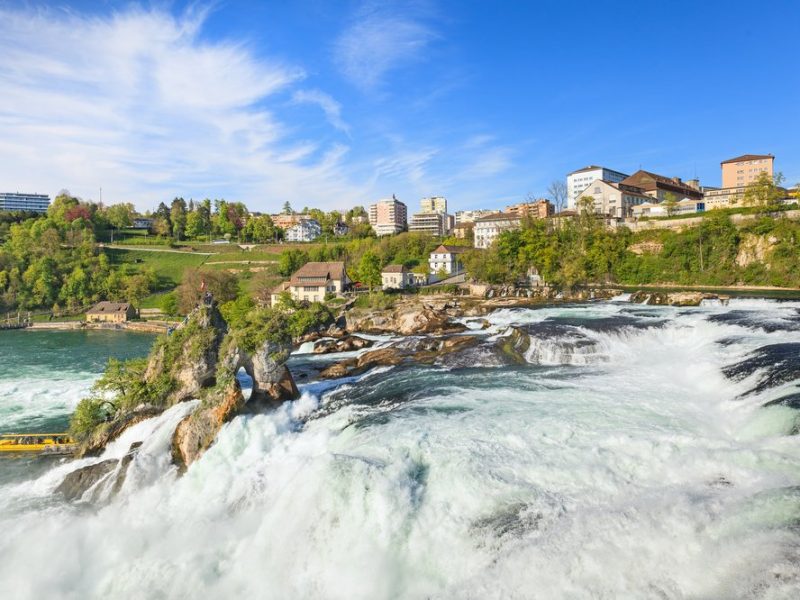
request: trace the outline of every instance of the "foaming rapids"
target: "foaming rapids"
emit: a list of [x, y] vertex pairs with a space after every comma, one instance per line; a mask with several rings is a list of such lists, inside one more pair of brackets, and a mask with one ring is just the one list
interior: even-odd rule
[[[84, 501], [69, 503], [52, 493], [66, 472], [84, 463], [57, 463], [41, 477], [0, 486], [0, 592], [18, 598], [167, 598], [247, 596], [257, 598], [799, 598], [800, 594], [800, 445], [794, 429], [800, 374], [793, 345], [800, 344], [800, 332], [792, 327], [762, 327], [728, 314], [746, 310], [773, 324], [789, 323], [796, 306], [786, 303], [731, 300], [730, 305], [687, 308], [635, 306], [621, 302], [498, 311], [487, 317], [489, 327], [467, 333], [483, 337], [466, 360], [430, 366], [383, 368], [343, 380], [305, 383], [301, 398], [267, 414], [240, 416], [224, 426], [212, 448], [181, 477], [171, 465], [169, 442], [176, 423], [194, 407], [188, 402], [131, 428], [95, 460], [124, 457], [134, 443], [142, 441], [120, 492], [111, 497], [101, 483]], [[498, 347], [523, 361], [492, 360], [486, 348]]]

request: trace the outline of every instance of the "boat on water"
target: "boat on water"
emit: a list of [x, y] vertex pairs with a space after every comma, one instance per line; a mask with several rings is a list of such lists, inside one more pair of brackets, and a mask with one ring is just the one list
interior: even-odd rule
[[63, 433], [29, 433], [25, 434], [0, 434], [0, 453], [35, 453], [45, 455], [64, 455], [73, 454], [77, 448], [77, 444], [74, 439], [67, 434]]

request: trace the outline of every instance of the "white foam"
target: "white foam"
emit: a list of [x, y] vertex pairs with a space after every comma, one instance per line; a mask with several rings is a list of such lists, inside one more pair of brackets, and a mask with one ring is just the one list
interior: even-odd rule
[[[789, 557], [800, 541], [793, 528], [799, 499], [790, 489], [800, 483], [800, 447], [785, 432], [796, 411], [759, 408], [765, 397], [734, 400], [747, 386], [725, 379], [720, 369], [766, 343], [800, 340], [800, 332], [760, 332], [704, 318], [729, 307], [701, 307], [694, 309], [652, 309], [670, 320], [665, 327], [603, 334], [585, 329], [607, 360], [587, 367], [517, 370], [488, 369], [468, 386], [464, 374], [429, 371], [419, 376], [437, 385], [447, 377], [448, 386], [426, 394], [425, 384], [400, 406], [368, 424], [353, 417], [371, 413], [369, 407], [345, 406], [327, 416], [303, 422], [317, 408], [328, 384], [304, 384], [302, 398], [267, 415], [235, 419], [224, 427], [213, 447], [179, 479], [169, 468], [167, 436], [159, 438], [152, 422], [106, 452], [117, 456], [132, 438], [150, 433], [154, 441], [140, 456], [166, 461], [126, 481], [124, 493], [102, 508], [80, 511], [58, 502], [36, 503], [11, 515], [0, 501], [0, 591], [24, 598], [59, 594], [68, 598], [114, 597], [403, 598], [696, 598], [797, 597], [800, 573]], [[500, 311], [488, 318], [496, 330], [561, 314], [589, 317], [619, 314], [622, 302], [573, 308], [555, 307], [532, 311]], [[722, 346], [717, 340], [736, 334], [738, 343]], [[369, 385], [374, 372], [347, 385]], [[47, 569], [41, 567], [41, 547], [48, 548]], [[782, 306], [769, 303], [760, 310], [781, 312]], [[173, 425], [163, 416], [163, 433]]]

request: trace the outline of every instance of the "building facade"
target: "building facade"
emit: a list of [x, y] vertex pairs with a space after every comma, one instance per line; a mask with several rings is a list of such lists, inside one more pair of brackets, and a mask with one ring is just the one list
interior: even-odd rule
[[640, 170], [618, 183], [620, 187], [646, 194], [659, 202], [663, 202], [671, 195], [678, 201], [686, 198], [698, 200], [703, 199], [703, 192], [699, 189], [699, 185], [688, 185], [677, 177], [668, 177], [645, 171]]
[[369, 222], [377, 236], [392, 235], [407, 230], [407, 208], [405, 204], [399, 201], [394, 196], [390, 199], [382, 199], [369, 207]]
[[101, 301], [88, 310], [86, 314], [86, 322], [97, 322], [120, 323], [136, 318], [136, 309], [130, 304], [105, 301]]
[[50, 204], [50, 199], [48, 195], [39, 194], [17, 193], [0, 193], [0, 211], [22, 211], [42, 213], [46, 213]]
[[501, 233], [506, 230], [517, 229], [521, 227], [521, 217], [512, 213], [495, 213], [495, 214], [477, 219], [474, 224], [474, 247], [482, 249], [488, 248]]
[[612, 183], [600, 180], [595, 180], [581, 193], [581, 198], [592, 198], [594, 211], [597, 214], [610, 216], [616, 218], [625, 218], [633, 215], [632, 210], [634, 206], [652, 202], [653, 198], [642, 193], [633, 191], [624, 187], [619, 183]]
[[435, 275], [443, 271], [449, 275], [454, 275], [463, 271], [463, 265], [461, 260], [461, 256], [468, 248], [457, 246], [441, 245], [432, 251], [429, 257], [429, 261], [430, 273]]
[[507, 206], [504, 211], [506, 213], [512, 213], [524, 217], [543, 219], [553, 215], [555, 211], [553, 204], [548, 199], [539, 199], [532, 202], [528, 202]]
[[285, 238], [287, 242], [309, 242], [318, 238], [321, 234], [321, 227], [318, 221], [314, 219], [303, 219], [299, 222], [285, 230]]
[[745, 187], [749, 184], [757, 180], [762, 173], [768, 174], [771, 180], [774, 176], [774, 156], [770, 154], [763, 155], [747, 154], [721, 162], [721, 166], [722, 188], [730, 188]]
[[401, 290], [413, 286], [415, 282], [413, 274], [403, 265], [387, 265], [382, 270], [381, 276], [382, 278], [382, 290], [388, 290], [397, 289]]
[[705, 202], [701, 200], [684, 199], [675, 203], [671, 210], [671, 214], [665, 203], [658, 203], [650, 202], [637, 205], [632, 207], [632, 214], [634, 218], [649, 217], [664, 217], [674, 215], [679, 215], [696, 213], [705, 211]]
[[348, 288], [350, 281], [347, 275], [344, 262], [309, 262], [295, 272], [289, 282], [284, 282], [274, 289], [271, 296], [273, 307], [283, 292], [289, 292], [292, 298], [298, 301], [317, 302], [322, 302], [328, 294], [338, 295]]
[[428, 212], [447, 213], [447, 200], [443, 197], [427, 197], [420, 200], [420, 206], [421, 212]]
[[489, 210], [463, 210], [455, 212], [455, 224], [456, 226], [468, 223], [474, 223], [476, 219], [494, 214], [497, 211]]
[[572, 172], [567, 175], [567, 201], [569, 209], [574, 209], [581, 194], [590, 184], [598, 179], [614, 183], [624, 180], [628, 175], [624, 173], [601, 166], [591, 165]]
[[412, 215], [408, 228], [410, 232], [424, 233], [439, 237], [447, 235], [449, 231], [449, 217], [446, 213], [430, 212], [422, 212]]
[[711, 210], [725, 208], [729, 208], [743, 205], [745, 190], [745, 186], [726, 188], [705, 188], [704, 201], [706, 210]]
[[285, 230], [299, 223], [303, 219], [303, 215], [297, 214], [288, 214], [283, 213], [271, 215], [274, 226], [278, 227]]

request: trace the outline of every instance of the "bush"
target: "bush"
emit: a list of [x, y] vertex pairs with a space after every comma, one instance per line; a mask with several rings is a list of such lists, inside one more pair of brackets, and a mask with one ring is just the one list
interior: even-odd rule
[[108, 420], [111, 414], [112, 407], [109, 403], [101, 398], [95, 397], [89, 397], [81, 400], [78, 404], [70, 419], [70, 433], [77, 441], [83, 441], [87, 439], [98, 426]]
[[159, 307], [164, 314], [173, 316], [178, 314], [178, 302], [176, 292], [169, 292], [162, 296], [159, 301]]

